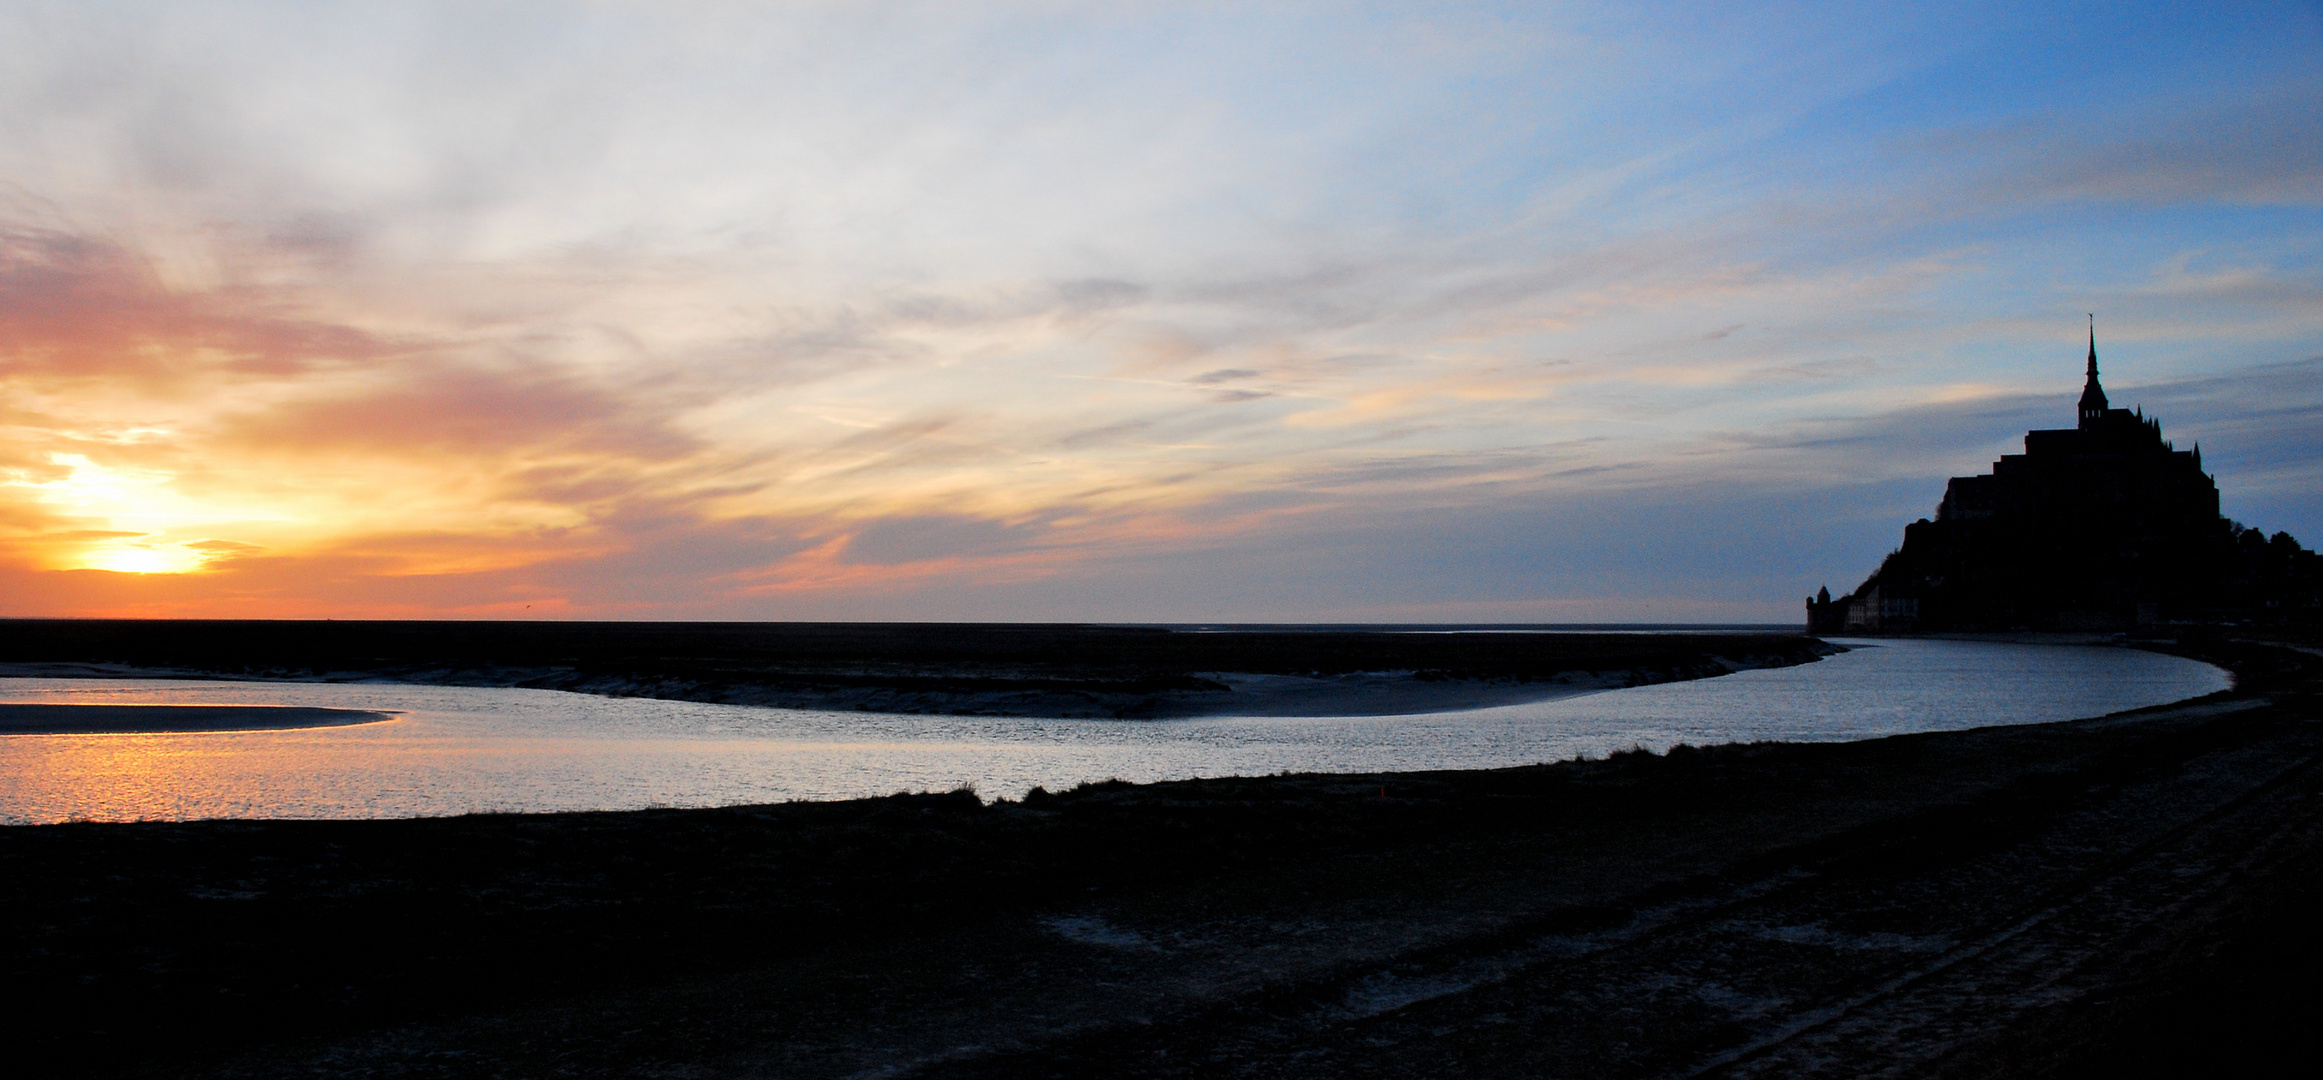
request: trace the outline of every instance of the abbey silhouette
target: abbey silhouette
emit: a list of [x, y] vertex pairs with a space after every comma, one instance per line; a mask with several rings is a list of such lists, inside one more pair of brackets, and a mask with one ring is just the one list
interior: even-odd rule
[[2141, 410], [2113, 409], [2101, 385], [2093, 327], [2076, 428], [2027, 432], [2024, 454], [2004, 455], [1989, 474], [1951, 479], [1935, 517], [1907, 525], [1904, 541], [1854, 593], [1834, 600], [1826, 589], [1806, 602], [1810, 633], [1876, 633], [1930, 630], [2122, 630], [2171, 622], [2314, 620], [2319, 612], [2319, 557], [2282, 532], [2272, 538], [2220, 517], [2218, 487], [2202, 469], [2200, 448], [2178, 451]]

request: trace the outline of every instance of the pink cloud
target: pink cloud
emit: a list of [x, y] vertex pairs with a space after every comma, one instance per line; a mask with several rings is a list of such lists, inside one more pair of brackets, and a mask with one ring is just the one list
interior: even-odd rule
[[223, 418], [214, 437], [217, 446], [245, 450], [350, 450], [396, 457], [489, 457], [521, 449], [579, 452], [636, 461], [667, 461], [699, 450], [701, 444], [670, 427], [668, 409], [613, 388], [593, 387], [535, 364], [493, 370], [435, 359], [403, 365], [391, 382], [380, 388], [333, 388]]
[[147, 261], [122, 245], [95, 238], [48, 231], [18, 229], [0, 233], [0, 361], [11, 378], [131, 380], [142, 384], [170, 384], [221, 371], [247, 375], [290, 375], [330, 363], [379, 357], [399, 351], [399, 347], [352, 328], [283, 315], [262, 291], [243, 287], [195, 293], [171, 291]]

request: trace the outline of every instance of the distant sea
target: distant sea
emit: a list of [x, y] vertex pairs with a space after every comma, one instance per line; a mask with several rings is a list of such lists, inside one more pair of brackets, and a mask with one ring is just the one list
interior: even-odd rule
[[[393, 711], [389, 723], [286, 731], [180, 734], [0, 736], [0, 823], [205, 818], [371, 818], [509, 811], [605, 810], [836, 799], [968, 786], [991, 798], [1114, 778], [1135, 781], [1289, 772], [1361, 772], [1488, 768], [1561, 760], [1631, 748], [1757, 740], [1822, 741], [2087, 717], [2199, 696], [2229, 687], [2227, 672], [2195, 661], [2117, 647], [1914, 640], [1840, 641], [1854, 650], [1816, 663], [1478, 710], [1381, 717], [1275, 717], [1124, 721], [891, 715], [775, 709], [526, 690], [406, 685], [0, 678], [0, 702], [279, 705]], [[1408, 631], [1658, 632], [1702, 627], [1408, 627]]]

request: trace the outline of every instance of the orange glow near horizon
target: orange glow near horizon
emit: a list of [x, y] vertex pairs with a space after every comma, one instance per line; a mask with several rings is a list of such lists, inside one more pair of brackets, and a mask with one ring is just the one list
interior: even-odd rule
[[78, 528], [66, 530], [50, 544], [32, 546], [35, 559], [53, 569], [90, 569], [139, 574], [178, 574], [199, 570], [217, 555], [171, 538], [171, 532], [216, 516], [172, 491], [172, 475], [163, 471], [102, 466], [80, 453], [49, 453], [48, 462], [63, 475], [47, 480], [14, 480], [6, 483], [30, 493], [30, 505]]
[[[2320, 145], [2312, 47], [2272, 10], [2184, 22], [2144, 9], [2101, 21], [1902, 7], [1871, 20], [1570, 5], [1409, 7], [937, 5], [900, 20], [879, 4], [312, 6], [148, 5], [134, 18], [43, 2], [0, 9], [12, 57], [0, 75], [0, 615], [1227, 620], [1409, 618], [1788, 619], [1817, 574], [1865, 573], [1956, 474], [2079, 388], [2088, 311], [2121, 401], [2165, 402], [2183, 446], [2201, 438], [2234, 514], [2303, 536], [2323, 530], [2323, 456], [2308, 429], [2323, 392], [2323, 249], [2306, 242], [2323, 188], [2292, 148]], [[2173, 41], [2167, 72], [2135, 50], [2064, 43]], [[2028, 47], [2083, 58], [2077, 68], [2026, 68]]]

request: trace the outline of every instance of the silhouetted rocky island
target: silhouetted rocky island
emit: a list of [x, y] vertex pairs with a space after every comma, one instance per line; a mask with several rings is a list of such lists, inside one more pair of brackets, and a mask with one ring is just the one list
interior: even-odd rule
[[2202, 468], [2200, 448], [2180, 450], [2162, 436], [2160, 422], [2138, 410], [2112, 408], [2100, 382], [2093, 331], [2075, 429], [2028, 431], [2023, 454], [2004, 455], [1989, 474], [1951, 479], [1934, 519], [1907, 525], [1903, 544], [1853, 593], [1833, 599], [1827, 589], [1806, 601], [1809, 633], [2024, 630], [2117, 631], [2170, 623], [2312, 623], [2323, 617], [2323, 560], [2284, 532], [2267, 535], [2221, 516], [2216, 482]]

